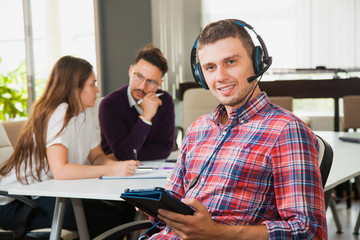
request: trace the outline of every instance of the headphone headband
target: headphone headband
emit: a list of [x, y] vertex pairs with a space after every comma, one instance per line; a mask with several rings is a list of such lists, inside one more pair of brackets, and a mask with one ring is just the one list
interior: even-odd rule
[[[234, 22], [238, 25], [249, 29], [255, 34], [257, 39], [261, 46], [255, 46], [253, 50], [252, 57], [254, 71], [255, 75], [248, 78], [249, 83], [250, 82], [256, 79], [265, 73], [269, 68], [272, 63], [272, 57], [268, 53], [266, 46], [261, 36], [256, 33], [252, 26], [243, 21], [236, 19], [227, 19]], [[190, 57], [191, 63], [191, 68], [193, 76], [196, 82], [200, 84], [207, 90], [209, 89], [202, 72], [201, 66], [197, 61], [197, 54], [196, 54], [198, 43], [199, 35], [195, 41], [191, 51]]]

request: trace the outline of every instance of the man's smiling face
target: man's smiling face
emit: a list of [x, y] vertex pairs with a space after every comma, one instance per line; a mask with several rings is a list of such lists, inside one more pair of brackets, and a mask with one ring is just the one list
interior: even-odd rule
[[231, 37], [219, 40], [212, 44], [208, 44], [200, 47], [198, 51], [199, 59], [205, 79], [213, 95], [229, 110], [237, 108], [243, 105], [246, 101], [248, 96], [256, 83], [256, 81], [248, 82], [248, 77], [253, 76], [254, 72], [251, 58], [249, 56], [240, 39]]

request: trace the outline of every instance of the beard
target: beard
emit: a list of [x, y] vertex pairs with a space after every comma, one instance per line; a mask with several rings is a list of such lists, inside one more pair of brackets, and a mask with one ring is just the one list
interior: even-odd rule
[[240, 105], [238, 106], [245, 104], [248, 98], [255, 86], [255, 82], [252, 84], [250, 84], [248, 85], [240, 91], [234, 96], [221, 98], [218, 98], [219, 101], [222, 105], [227, 106], [234, 107]]
[[[140, 100], [141, 98], [145, 96], [146, 94], [143, 90], [139, 89], [133, 89], [131, 92], [131, 94], [136, 101]], [[139, 97], [138, 95], [139, 93], [142, 97]]]

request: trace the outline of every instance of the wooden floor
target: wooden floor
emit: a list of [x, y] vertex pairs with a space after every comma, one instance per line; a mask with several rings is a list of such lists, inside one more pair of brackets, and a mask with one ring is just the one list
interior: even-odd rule
[[353, 235], [355, 225], [356, 223], [357, 217], [360, 211], [360, 200], [352, 200], [352, 204], [351, 208], [347, 208], [345, 200], [344, 200], [336, 204], [337, 211], [339, 216], [342, 227], [342, 233], [337, 233], [335, 222], [330, 208], [327, 209], [327, 213], [328, 235], [328, 240], [360, 240], [360, 235]]

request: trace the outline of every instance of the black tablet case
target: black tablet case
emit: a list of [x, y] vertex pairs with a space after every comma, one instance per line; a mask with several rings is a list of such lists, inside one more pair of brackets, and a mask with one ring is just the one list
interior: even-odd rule
[[120, 197], [156, 219], [159, 220], [157, 216], [159, 208], [164, 209], [185, 215], [192, 215], [194, 212], [194, 210], [169, 194], [164, 188], [157, 187], [153, 189], [142, 189], [134, 190], [126, 189], [124, 193], [122, 193]]

